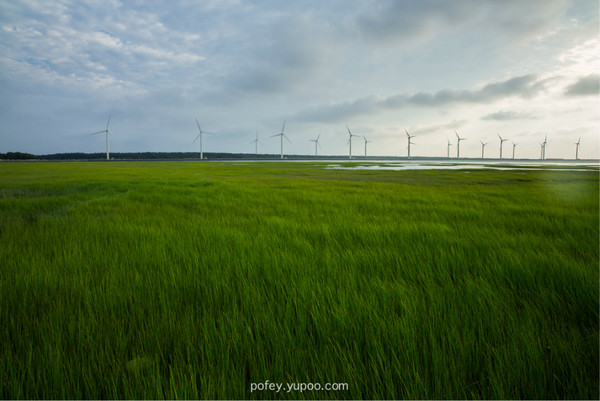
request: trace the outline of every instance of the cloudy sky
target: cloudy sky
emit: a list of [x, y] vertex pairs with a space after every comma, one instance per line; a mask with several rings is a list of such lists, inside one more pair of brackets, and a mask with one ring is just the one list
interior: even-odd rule
[[281, 128], [286, 120], [286, 154], [314, 154], [314, 138], [321, 134], [319, 153], [334, 155], [348, 154], [346, 123], [359, 138], [353, 138], [353, 154], [364, 154], [364, 138], [369, 139], [369, 155], [407, 155], [406, 130], [414, 136], [410, 154], [417, 156], [446, 156], [448, 139], [456, 153], [456, 132], [467, 139], [460, 144], [461, 157], [481, 156], [481, 141], [487, 142], [486, 156], [499, 157], [499, 134], [505, 138], [504, 156], [512, 156], [512, 141], [517, 142], [516, 157], [540, 158], [540, 143], [548, 136], [547, 157], [574, 158], [576, 142], [581, 139], [580, 158], [599, 158], [600, 149], [599, 83], [600, 53], [598, 0], [396, 0], [263, 1], [217, 0], [146, 1], [138, 0], [0, 0], [0, 152], [17, 151], [39, 154], [70, 152], [104, 152], [104, 136], [89, 134], [103, 129], [111, 114], [111, 130], [119, 137], [111, 141], [111, 151], [198, 151], [196, 117], [203, 129], [217, 135], [204, 137], [204, 152], [254, 152], [252, 141], [258, 131], [260, 153], [278, 153]]

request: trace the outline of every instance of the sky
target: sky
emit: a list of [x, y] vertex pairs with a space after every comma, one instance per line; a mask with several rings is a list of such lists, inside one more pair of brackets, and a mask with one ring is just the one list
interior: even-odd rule
[[456, 156], [457, 134], [466, 139], [460, 142], [460, 157], [480, 157], [484, 141], [485, 157], [499, 157], [501, 136], [505, 139], [502, 157], [512, 157], [514, 141], [516, 158], [540, 158], [541, 144], [547, 137], [546, 158], [575, 158], [576, 142], [580, 141], [579, 158], [600, 158], [599, 74], [600, 70], [599, 8], [598, 0], [452, 0], [386, 1], [356, 0], [298, 1], [186, 0], [176, 1], [108, 0], [0, 0], [0, 151], [42, 154], [73, 152], [106, 152], [104, 135], [89, 135], [105, 128], [110, 115], [110, 152], [199, 152], [197, 120], [206, 134], [203, 138], [204, 152], [254, 153], [257, 134], [259, 153], [280, 154], [280, 133], [285, 120], [284, 154], [314, 154], [319, 134], [319, 154], [348, 155], [348, 128], [352, 131], [352, 155], [364, 155], [367, 139], [369, 156], [407, 156], [407, 132], [412, 135], [411, 156], [446, 156], [449, 142], [451, 155]]

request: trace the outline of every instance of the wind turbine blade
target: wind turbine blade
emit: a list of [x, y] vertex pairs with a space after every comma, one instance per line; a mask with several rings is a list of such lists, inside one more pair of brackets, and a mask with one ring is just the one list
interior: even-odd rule
[[200, 133], [194, 140], [192, 143], [192, 144], [195, 143], [200, 137]]
[[346, 125], [348, 131], [350, 136], [352, 136], [353, 135], [350, 130], [348, 126]]
[[107, 123], [106, 130], [110, 129], [109, 128], [109, 125], [111, 117], [110, 113], [109, 116]]
[[286, 135], [282, 133], [281, 135], [283, 135], [283, 136], [288, 142], [292, 143], [292, 142]]
[[201, 128], [197, 119], [195, 119], [195, 120], [197, 124], [197, 126], [200, 132], [202, 132]]
[[284, 135], [281, 133], [279, 134], [277, 134], [270, 136], [273, 137]]
[[89, 135], [94, 135], [102, 133], [105, 133], [106, 131], [107, 130], [103, 130], [101, 131], [95, 132]]
[[461, 139], [455, 130], [455, 133], [459, 141], [461, 140]]
[[319, 134], [317, 138], [317, 142], [318, 142], [321, 134]]
[[113, 137], [117, 138], [119, 137], [114, 134], [114, 132], [113, 134], [111, 130], [107, 130], [109, 134], [110, 133]]

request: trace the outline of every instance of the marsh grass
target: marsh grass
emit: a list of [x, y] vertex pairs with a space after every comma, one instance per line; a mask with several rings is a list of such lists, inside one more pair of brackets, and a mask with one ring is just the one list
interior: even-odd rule
[[[496, 171], [334, 171], [316, 164], [254, 163], [4, 163], [0, 165], [0, 379], [0, 398], [506, 398], [598, 398], [598, 172]], [[349, 383], [349, 391], [277, 394], [266, 391], [250, 393], [250, 382]]]

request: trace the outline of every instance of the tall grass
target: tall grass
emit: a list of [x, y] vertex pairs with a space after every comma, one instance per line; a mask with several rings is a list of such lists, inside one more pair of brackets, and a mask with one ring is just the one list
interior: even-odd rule
[[[598, 243], [599, 202], [598, 172], [494, 171], [334, 171], [315, 164], [125, 163], [0, 163], [0, 398], [293, 398], [598, 398], [598, 328], [599, 324]], [[288, 383], [349, 383], [348, 391], [274, 393], [269, 391], [250, 392], [251, 384], [266, 381]]]

